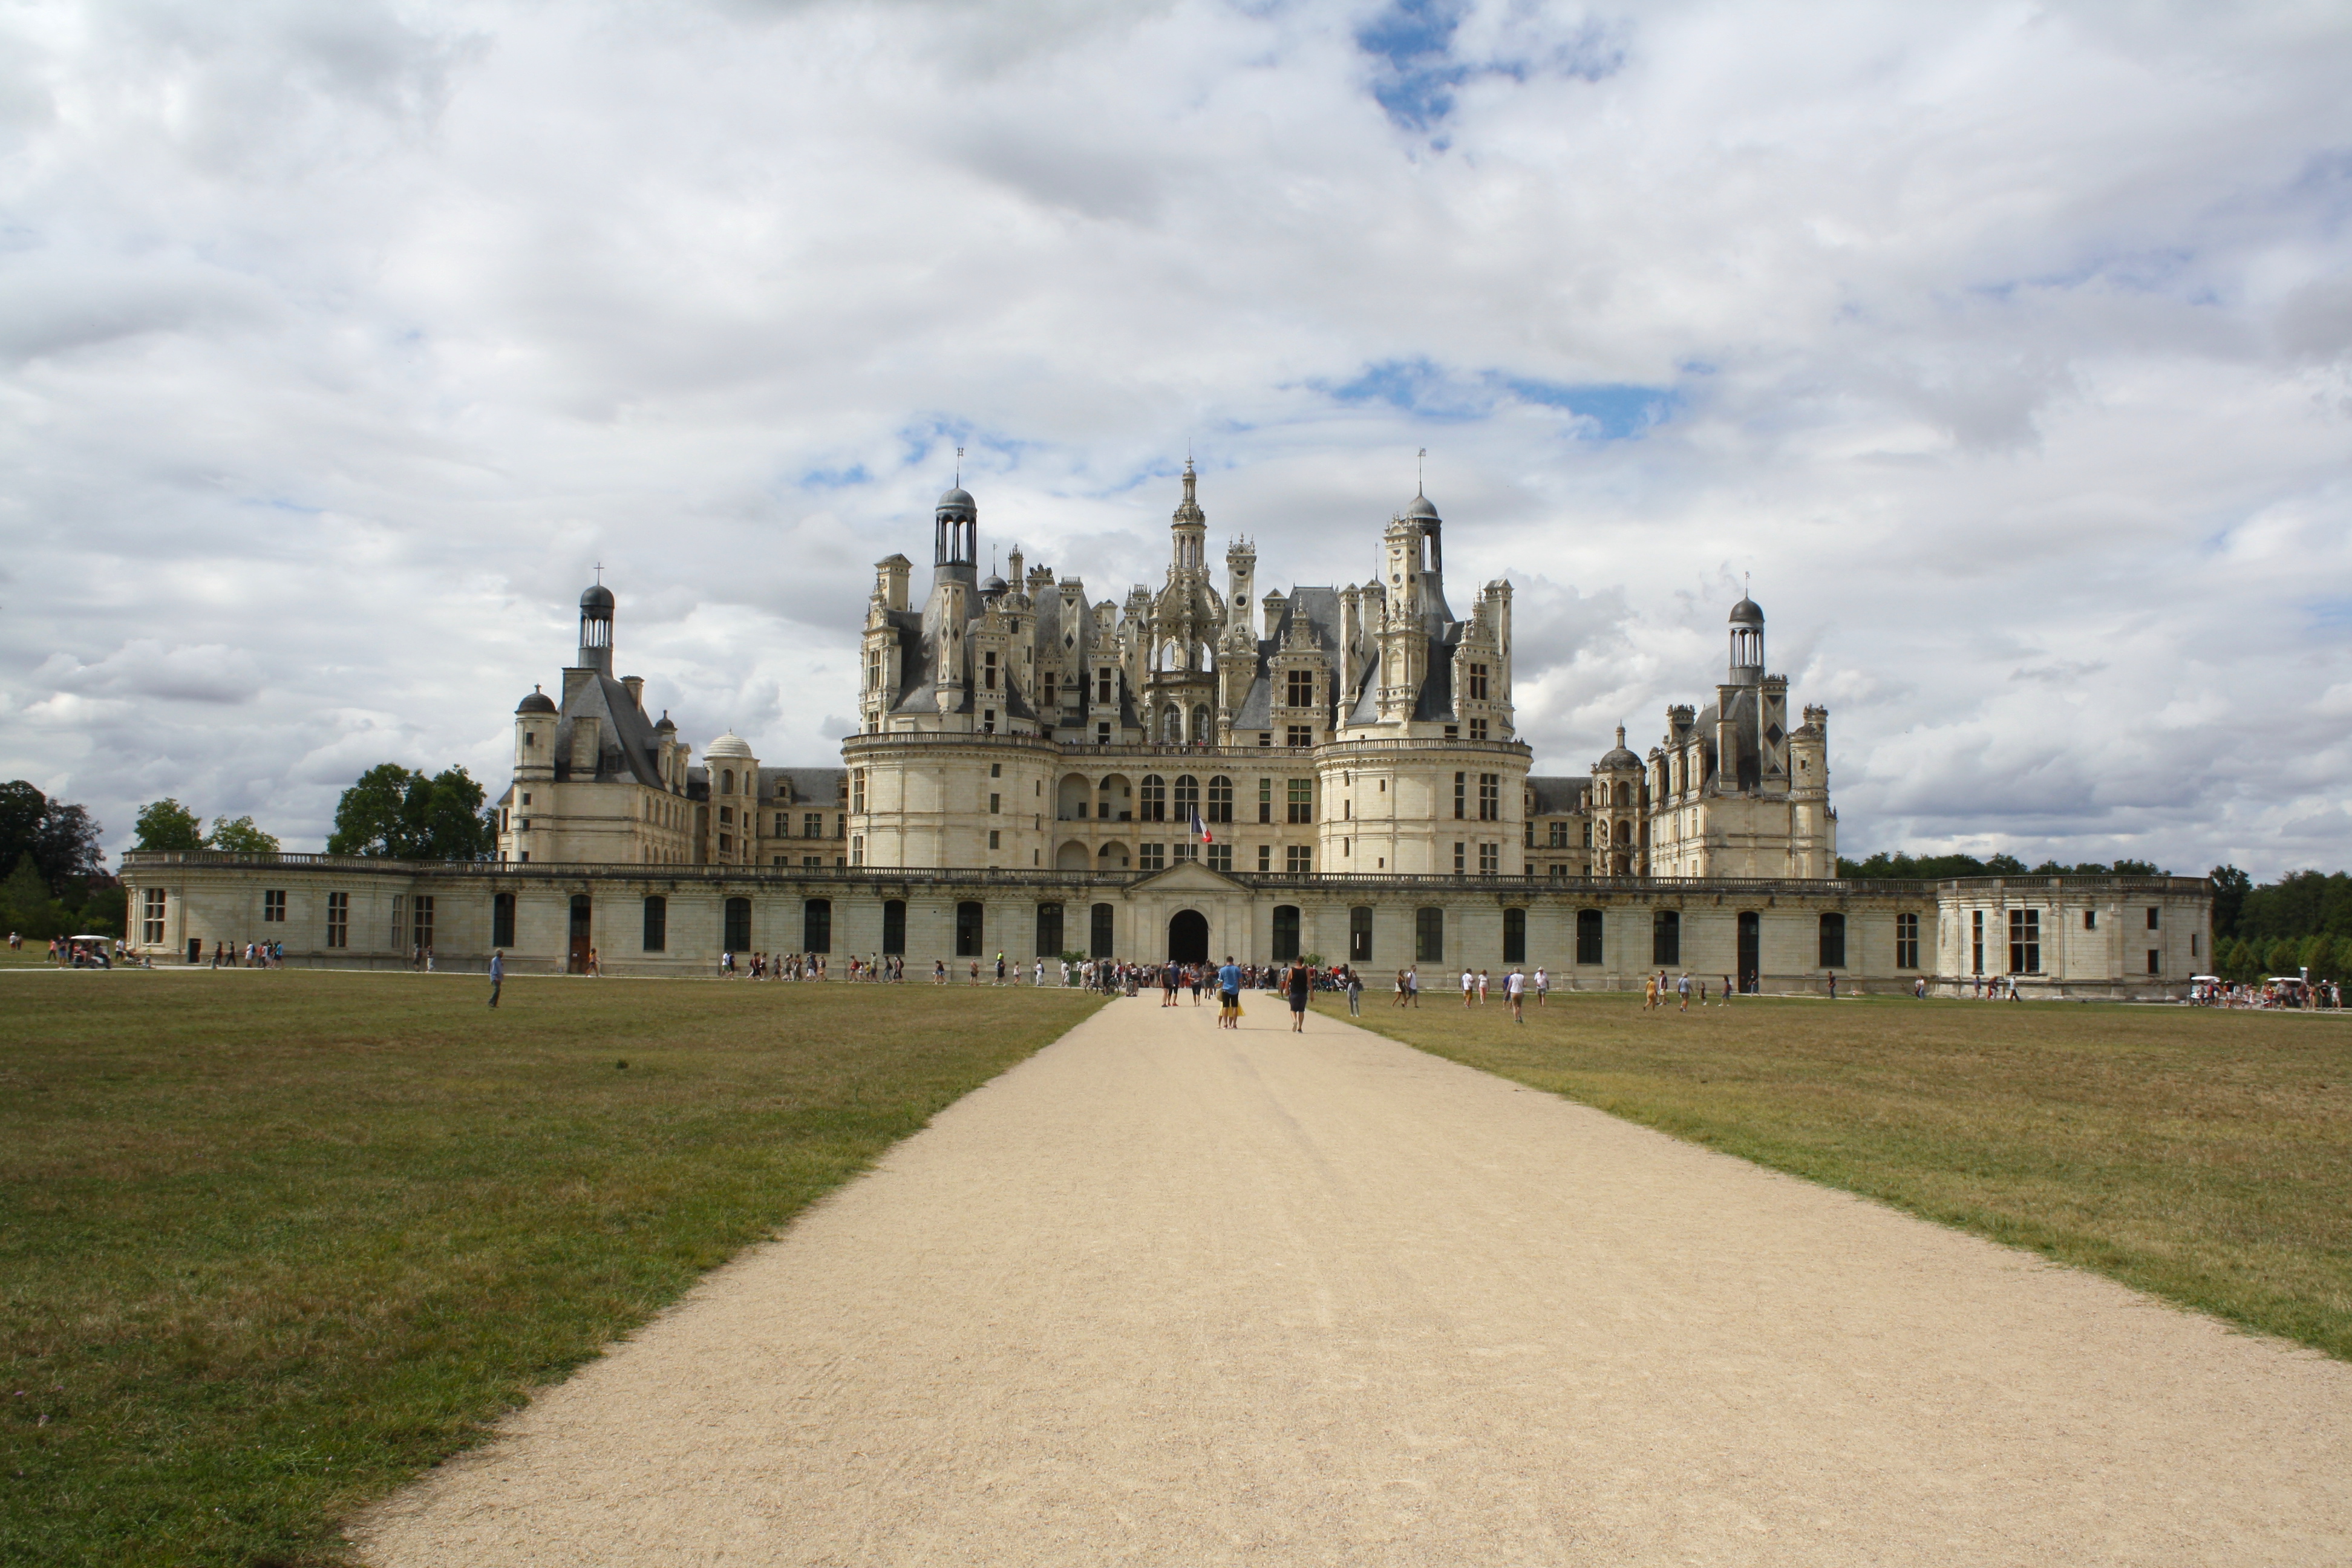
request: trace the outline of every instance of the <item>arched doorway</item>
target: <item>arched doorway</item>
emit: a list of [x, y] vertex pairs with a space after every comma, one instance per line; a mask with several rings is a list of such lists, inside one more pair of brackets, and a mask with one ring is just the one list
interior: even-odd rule
[[1170, 921], [1168, 930], [1168, 960], [1172, 963], [1206, 963], [1209, 957], [1208, 943], [1208, 923], [1204, 916], [1196, 910], [1179, 910]]

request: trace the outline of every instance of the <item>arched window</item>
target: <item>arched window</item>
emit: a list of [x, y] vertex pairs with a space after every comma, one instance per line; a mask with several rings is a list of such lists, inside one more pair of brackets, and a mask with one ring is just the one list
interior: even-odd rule
[[1113, 956], [1114, 932], [1114, 906], [1108, 903], [1097, 903], [1091, 906], [1089, 940], [1091, 957], [1100, 959]]
[[1167, 819], [1165, 781], [1158, 774], [1147, 774], [1141, 779], [1139, 790], [1139, 821], [1163, 821]]
[[886, 954], [903, 955], [906, 951], [906, 902], [900, 900], [885, 900], [882, 912], [882, 950]]
[[1679, 911], [1673, 910], [1654, 910], [1653, 928], [1653, 963], [1661, 965], [1675, 965], [1679, 963]]
[[1631, 806], [1631, 784], [1621, 781], [1614, 787], [1614, 805], [1621, 809]]
[[810, 899], [803, 902], [803, 951], [812, 953], [829, 953], [831, 950], [831, 906], [829, 899]]
[[1297, 959], [1300, 952], [1300, 911], [1297, 906], [1278, 905], [1272, 910], [1272, 959], [1277, 963]]
[[726, 951], [740, 952], [749, 949], [751, 943], [751, 906], [749, 898], [737, 897], [727, 900], [724, 908], [723, 936], [722, 945]]
[[1211, 736], [1213, 725], [1210, 710], [1206, 706], [1196, 706], [1192, 712], [1192, 740], [1197, 743], [1205, 743]]
[[666, 951], [666, 899], [660, 896], [648, 896], [643, 901], [643, 926], [642, 947], [644, 952], [657, 952]]
[[1234, 791], [1231, 778], [1219, 774], [1208, 780], [1206, 821], [1213, 823], [1231, 823], [1234, 819]]
[[1180, 744], [1182, 740], [1181, 709], [1172, 705], [1163, 710], [1161, 730], [1161, 742], [1168, 744]]
[[1507, 908], [1504, 911], [1502, 962], [1517, 964], [1526, 962], [1527, 910], [1520, 908]]
[[1197, 779], [1192, 775], [1181, 775], [1174, 780], [1172, 805], [1172, 820], [1188, 825], [1199, 809], [1199, 786]]
[[983, 906], [978, 901], [968, 900], [959, 902], [956, 908], [956, 957], [979, 957], [983, 944]]
[[722, 794], [734, 794], [734, 782], [735, 776], [731, 769], [722, 771]]
[[1416, 944], [1416, 962], [1424, 963], [1444, 962], [1444, 910], [1436, 907], [1422, 907], [1415, 911]]

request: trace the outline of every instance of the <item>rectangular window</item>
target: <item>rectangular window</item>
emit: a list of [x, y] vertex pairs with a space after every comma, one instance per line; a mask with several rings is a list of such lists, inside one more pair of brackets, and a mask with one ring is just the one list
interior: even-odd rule
[[407, 940], [405, 895], [394, 895], [392, 901], [391, 924], [386, 945], [395, 950], [404, 950]]
[[167, 896], [163, 889], [142, 889], [142, 941], [150, 945], [162, 943], [165, 936], [164, 927]]
[[1846, 919], [1843, 913], [1828, 912], [1819, 916], [1819, 965], [1823, 968], [1846, 968]]
[[1354, 963], [1370, 963], [1373, 957], [1373, 910], [1369, 907], [1351, 908], [1349, 918], [1349, 962]]
[[1034, 953], [1039, 956], [1053, 957], [1064, 951], [1063, 906], [1058, 903], [1041, 903], [1036, 909]]
[[812, 899], [803, 901], [803, 950], [810, 953], [826, 954], [831, 952], [831, 906], [829, 899]]
[[1499, 845], [1492, 842], [1483, 842], [1478, 847], [1478, 869], [1482, 875], [1496, 875], [1500, 873]]
[[1535, 825], [1531, 820], [1523, 825], [1523, 847], [1531, 848], [1536, 847]]
[[1138, 854], [1139, 869], [1149, 871], [1162, 869], [1166, 864], [1166, 845], [1160, 843], [1143, 843], [1139, 846]]
[[500, 893], [493, 897], [492, 942], [494, 947], [502, 949], [513, 946], [515, 940], [515, 894]]
[[1211, 823], [1231, 823], [1234, 819], [1234, 793], [1232, 781], [1228, 777], [1218, 775], [1209, 779], [1207, 793], [1207, 820]]
[[1578, 911], [1577, 923], [1576, 961], [1580, 965], [1600, 965], [1603, 961], [1603, 912], [1596, 909], [1588, 909]]
[[1286, 871], [1293, 875], [1303, 875], [1312, 872], [1312, 847], [1294, 845], [1286, 847]]
[[266, 922], [284, 922], [287, 918], [287, 893], [281, 889], [264, 890], [263, 899], [262, 920]]
[[1099, 959], [1112, 956], [1114, 950], [1114, 906], [1108, 903], [1097, 903], [1090, 907], [1090, 956]]
[[1311, 708], [1314, 704], [1314, 675], [1311, 670], [1291, 669], [1286, 675], [1286, 705], [1294, 708]]
[[1171, 847], [1171, 864], [1181, 864], [1196, 861], [1198, 857], [1199, 845], [1188, 840], [1173, 843]]
[[1263, 823], [1271, 823], [1273, 819], [1271, 815], [1272, 804], [1272, 779], [1261, 778], [1258, 782], [1258, 822]]
[[1896, 968], [1915, 970], [1919, 967], [1918, 947], [1920, 917], [1915, 912], [1899, 912], [1895, 918], [1895, 963]]
[[1313, 743], [1313, 733], [1311, 726], [1286, 725], [1286, 744], [1290, 747], [1298, 748], [1311, 747]]
[[1001, 814], [1001, 794], [992, 793], [989, 796], [989, 805], [988, 809], [991, 814]]
[[956, 956], [968, 958], [980, 956], [982, 947], [984, 931], [982, 902], [968, 900], [957, 904], [955, 927]]
[[1002, 778], [1002, 763], [992, 763], [990, 773], [991, 778]]
[[851, 810], [857, 815], [866, 812], [866, 772], [861, 768], [851, 771]]
[[732, 824], [734, 816], [734, 808], [730, 805], [722, 805], [719, 809], [719, 821], [724, 824]]
[[1523, 963], [1526, 960], [1526, 936], [1527, 912], [1525, 909], [1510, 908], [1504, 910], [1502, 960], [1507, 963]]
[[1478, 819], [1482, 821], [1500, 821], [1500, 775], [1496, 773], [1480, 773], [1479, 778]]
[[992, 650], [984, 653], [983, 681], [983, 689], [992, 691], [998, 689], [998, 653]]
[[2084, 930], [2088, 931], [2095, 931], [2097, 927], [2097, 910], [2086, 909], [2084, 912]]
[[413, 901], [412, 939], [414, 947], [417, 949], [430, 949], [434, 946], [435, 896], [418, 896]]
[[1300, 954], [1301, 921], [1298, 907], [1291, 905], [1278, 905], [1272, 910], [1271, 930], [1271, 956], [1276, 963], [1296, 960]]
[[648, 952], [660, 952], [666, 951], [667, 910], [665, 897], [648, 896], [643, 901], [642, 950]]
[[824, 865], [824, 858], [820, 855], [808, 855], [802, 857], [800, 863], [803, 868], [820, 868]]
[[1454, 776], [1454, 817], [1458, 820], [1465, 819], [1467, 815], [1467, 773], [1456, 772]]
[[1469, 720], [1469, 738], [1474, 741], [1485, 741], [1489, 739], [1489, 721], [1482, 717]]
[[1473, 663], [1468, 666], [1468, 695], [1472, 700], [1484, 700], [1488, 697], [1488, 666], [1479, 663]]
[[1233, 868], [1233, 846], [1227, 843], [1218, 843], [1208, 846], [1206, 851], [1206, 862], [1210, 869], [1221, 872], [1230, 872]]
[[1668, 966], [1679, 964], [1679, 911], [1675, 910], [1656, 910], [1653, 916], [1653, 963]]
[[1057, 706], [1056, 694], [1056, 676], [1051, 672], [1046, 672], [1043, 677], [1041, 690], [1042, 707], [1050, 710]]
[[1457, 842], [1453, 845], [1453, 870], [1457, 876], [1466, 872], [1466, 845], [1462, 842]]
[[2160, 910], [2158, 907], [2148, 907], [2146, 910], [2146, 929], [2152, 931], [2159, 929]]
[[1569, 847], [1568, 824], [1565, 820], [1554, 820], [1548, 825], [1547, 846], [1552, 848], [1565, 848]]
[[327, 902], [326, 946], [333, 950], [348, 947], [350, 896], [347, 892], [330, 892]]
[[882, 951], [885, 954], [902, 955], [906, 952], [906, 902], [902, 900], [888, 900], [882, 905]]
[[992, 851], [1001, 847], [1001, 830], [990, 830], [988, 836], [988, 847]]
[[1980, 910], [1971, 910], [1972, 974], [1982, 975], [1985, 972], [1985, 958], [1984, 911]]
[[1434, 907], [1422, 907], [1415, 911], [1416, 963], [1443, 963], [1444, 959], [1444, 910]]
[[2147, 950], [2147, 973], [2152, 976], [2161, 974], [2161, 951], [2157, 949]]
[[1267, 873], [1271, 871], [1272, 849], [1271, 845], [1260, 844], [1256, 848], [1257, 872]]
[[[722, 912], [722, 944], [725, 951], [741, 952], [751, 947], [751, 903], [750, 899], [739, 897], [726, 900]], [[586, 900], [575, 901], [575, 921], [586, 920]]]
[[1097, 702], [1107, 704], [1112, 700], [1112, 670], [1106, 667], [1098, 669]]
[[2198, 958], [2200, 954], [2200, 933], [2192, 932], [2190, 936], [2190, 952], [2192, 959]]
[[1313, 819], [1313, 781], [1309, 779], [1291, 779], [1286, 782], [1287, 821], [1294, 825], [1312, 824]]
[[807, 838], [821, 838], [824, 836], [824, 816], [821, 812], [803, 814], [803, 837]]
[[2042, 972], [2040, 947], [2040, 910], [2027, 909], [2010, 910], [2010, 971], [2013, 973], [2037, 973]]
[[779, 838], [790, 837], [790, 818], [788, 814], [780, 812], [774, 816], [773, 836]]

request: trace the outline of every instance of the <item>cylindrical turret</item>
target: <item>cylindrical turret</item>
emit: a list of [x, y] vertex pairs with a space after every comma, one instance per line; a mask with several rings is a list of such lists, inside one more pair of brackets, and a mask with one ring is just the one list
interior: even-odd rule
[[970, 584], [977, 580], [977, 505], [970, 493], [958, 485], [940, 496], [935, 508], [935, 582], [952, 577]]
[[591, 668], [609, 677], [612, 671], [614, 622], [615, 601], [612, 592], [598, 584], [583, 593], [580, 602], [581, 610], [578, 668]]
[[1729, 612], [1729, 635], [1728, 681], [1733, 685], [1754, 686], [1761, 682], [1765, 668], [1764, 616], [1759, 606], [1745, 595]]

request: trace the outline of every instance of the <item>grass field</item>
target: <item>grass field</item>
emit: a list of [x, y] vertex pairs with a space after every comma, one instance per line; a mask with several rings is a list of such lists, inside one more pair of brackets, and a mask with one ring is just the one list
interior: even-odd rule
[[1723, 1151], [2084, 1268], [2233, 1321], [2352, 1359], [2352, 1019], [2140, 1006], [1927, 1001], [1759, 999], [1645, 1014], [1638, 995], [1557, 996], [1515, 1028], [1499, 997], [1475, 1011], [1433, 997], [1403, 1012], [1368, 992], [1363, 1024], [1433, 1053]]
[[480, 978], [251, 971], [0, 975], [0, 1563], [302, 1564], [339, 1559], [335, 1521], [476, 1439], [493, 1419], [672, 1300], [703, 1271], [777, 1227], [971, 1089], [1060, 1035], [1099, 1004], [1075, 991], [515, 979], [493, 1015]]

